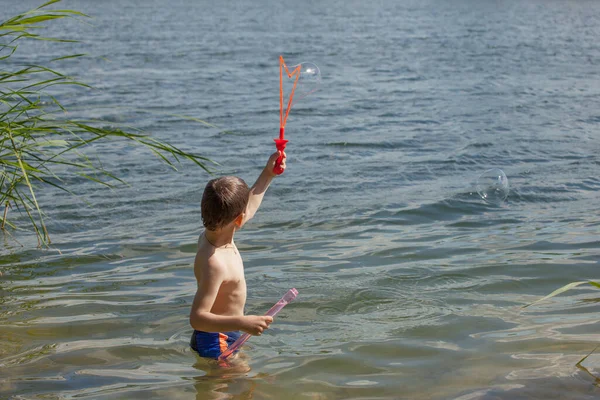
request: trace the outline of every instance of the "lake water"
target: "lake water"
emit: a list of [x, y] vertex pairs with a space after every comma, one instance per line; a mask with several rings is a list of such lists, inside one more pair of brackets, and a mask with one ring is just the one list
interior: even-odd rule
[[[186, 162], [175, 172], [146, 151], [121, 143], [93, 147], [88, 152], [130, 185], [108, 190], [69, 175], [66, 180], [80, 197], [47, 189], [39, 192], [53, 242], [51, 250], [36, 249], [35, 237], [16, 231], [2, 245], [0, 289], [0, 397], [16, 399], [553, 399], [594, 399], [599, 397], [600, 355], [591, 355], [579, 369], [575, 364], [600, 343], [600, 291], [586, 285], [525, 310], [520, 308], [569, 282], [599, 278], [600, 239], [600, 3], [592, 1], [511, 0], [301, 1], [239, 1], [79, 0], [57, 4], [94, 16], [89, 22], [48, 22], [48, 34], [81, 40], [79, 44], [30, 43], [14, 56], [13, 62], [40, 62], [64, 54], [89, 53], [87, 59], [65, 61], [56, 66], [95, 87], [92, 91], [64, 89], [55, 93], [76, 118], [103, 118], [108, 126], [129, 126], [218, 161], [217, 175], [236, 174], [252, 184], [273, 149], [278, 130], [278, 56], [282, 53], [290, 65], [309, 60], [319, 65], [324, 79], [319, 91], [293, 107], [287, 124], [288, 170], [272, 184], [256, 217], [235, 238], [245, 262], [248, 291], [247, 313], [263, 313], [292, 286], [300, 291], [298, 299], [283, 310], [268, 333], [247, 343], [249, 372], [219, 370], [196, 359], [189, 347], [188, 311], [195, 291], [192, 264], [201, 225], [199, 203], [208, 174]], [[478, 175], [490, 168], [502, 168], [510, 180], [510, 195], [503, 205], [486, 204], [474, 190]], [[41, 1], [1, 1], [0, 19], [39, 5]], [[204, 119], [220, 128], [211, 128], [182, 116]], [[20, 224], [27, 221], [11, 211]]]

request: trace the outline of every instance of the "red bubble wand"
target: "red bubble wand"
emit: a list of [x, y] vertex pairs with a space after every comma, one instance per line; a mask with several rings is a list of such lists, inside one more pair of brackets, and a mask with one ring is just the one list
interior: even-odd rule
[[[288, 140], [285, 139], [285, 128], [288, 117], [293, 104], [316, 90], [320, 83], [320, 70], [314, 63], [308, 62], [304, 62], [288, 68], [282, 56], [279, 57], [280, 70], [280, 134], [278, 139], [274, 139], [277, 150], [281, 153], [275, 164], [274, 171], [277, 175], [281, 174], [283, 171], [281, 164], [283, 160], [283, 152], [286, 147]], [[294, 81], [287, 101], [287, 105], [284, 104], [284, 71], [286, 76]]]
[[[290, 112], [295, 91], [301, 72], [301, 64], [297, 65], [295, 69], [293, 69], [291, 73], [281, 55], [279, 59], [280, 69], [280, 131], [278, 139], [274, 139], [277, 150], [281, 152], [275, 164], [274, 171], [279, 176], [283, 171], [281, 164], [283, 160], [283, 151], [285, 150], [288, 140], [285, 139], [285, 126]], [[289, 79], [290, 78], [294, 77], [293, 85], [288, 99], [286, 108], [284, 113], [283, 74], [284, 70]]]

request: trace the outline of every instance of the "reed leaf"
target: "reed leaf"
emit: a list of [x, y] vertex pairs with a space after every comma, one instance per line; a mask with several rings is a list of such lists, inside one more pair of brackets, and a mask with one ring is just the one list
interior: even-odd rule
[[[37, 199], [36, 191], [50, 186], [74, 195], [75, 191], [67, 186], [61, 175], [66, 173], [109, 188], [126, 183], [104, 167], [101, 159], [92, 159], [84, 153], [94, 142], [127, 141], [135, 145], [145, 147], [167, 165], [175, 169], [178, 163], [190, 161], [211, 174], [208, 164], [216, 164], [208, 158], [184, 151], [170, 144], [153, 138], [144, 132], [133, 129], [104, 128], [108, 123], [96, 120], [88, 121], [67, 118], [66, 109], [55, 95], [47, 90], [58, 85], [67, 85], [86, 89], [90, 86], [47, 66], [37, 64], [15, 65], [6, 63], [18, 51], [19, 43], [24, 40], [43, 40], [57, 42], [77, 42], [69, 39], [46, 37], [31, 31], [43, 29], [42, 23], [50, 23], [65, 18], [89, 18], [85, 14], [73, 10], [59, 9], [45, 10], [49, 6], [57, 3], [61, 0], [51, 0], [32, 10], [20, 14], [0, 23], [0, 203], [5, 209], [0, 211], [0, 229], [22, 229], [9, 220], [13, 209], [26, 216], [30, 227], [37, 236], [39, 245], [49, 245], [50, 239], [45, 222], [45, 215]], [[48, 62], [76, 62], [87, 54], [78, 53], [54, 58]], [[213, 127], [210, 123], [196, 118], [195, 121]]]
[[600, 288], [600, 283], [592, 281], [579, 281], [577, 282], [573, 282], [566, 285], [558, 289], [538, 300], [532, 303], [526, 305], [522, 307], [523, 309], [532, 306], [548, 299], [556, 296], [567, 291], [583, 284], [589, 284], [594, 286]]

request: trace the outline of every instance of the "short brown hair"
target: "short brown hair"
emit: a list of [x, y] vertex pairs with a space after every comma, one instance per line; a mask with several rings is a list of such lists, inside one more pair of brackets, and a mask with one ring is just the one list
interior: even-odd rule
[[233, 176], [226, 176], [220, 178], [214, 179], [208, 182], [204, 191], [201, 203], [201, 214], [204, 227], [209, 230], [215, 230], [228, 224], [234, 220], [245, 211], [249, 197], [249, 188], [245, 181], [240, 178]]

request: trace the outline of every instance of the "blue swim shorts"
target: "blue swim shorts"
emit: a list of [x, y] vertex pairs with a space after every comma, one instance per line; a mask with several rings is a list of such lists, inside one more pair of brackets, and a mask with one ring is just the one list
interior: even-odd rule
[[190, 347], [202, 357], [217, 359], [223, 353], [241, 336], [240, 331], [234, 331], [222, 333], [218, 332], [204, 332], [195, 330], [191, 338]]

